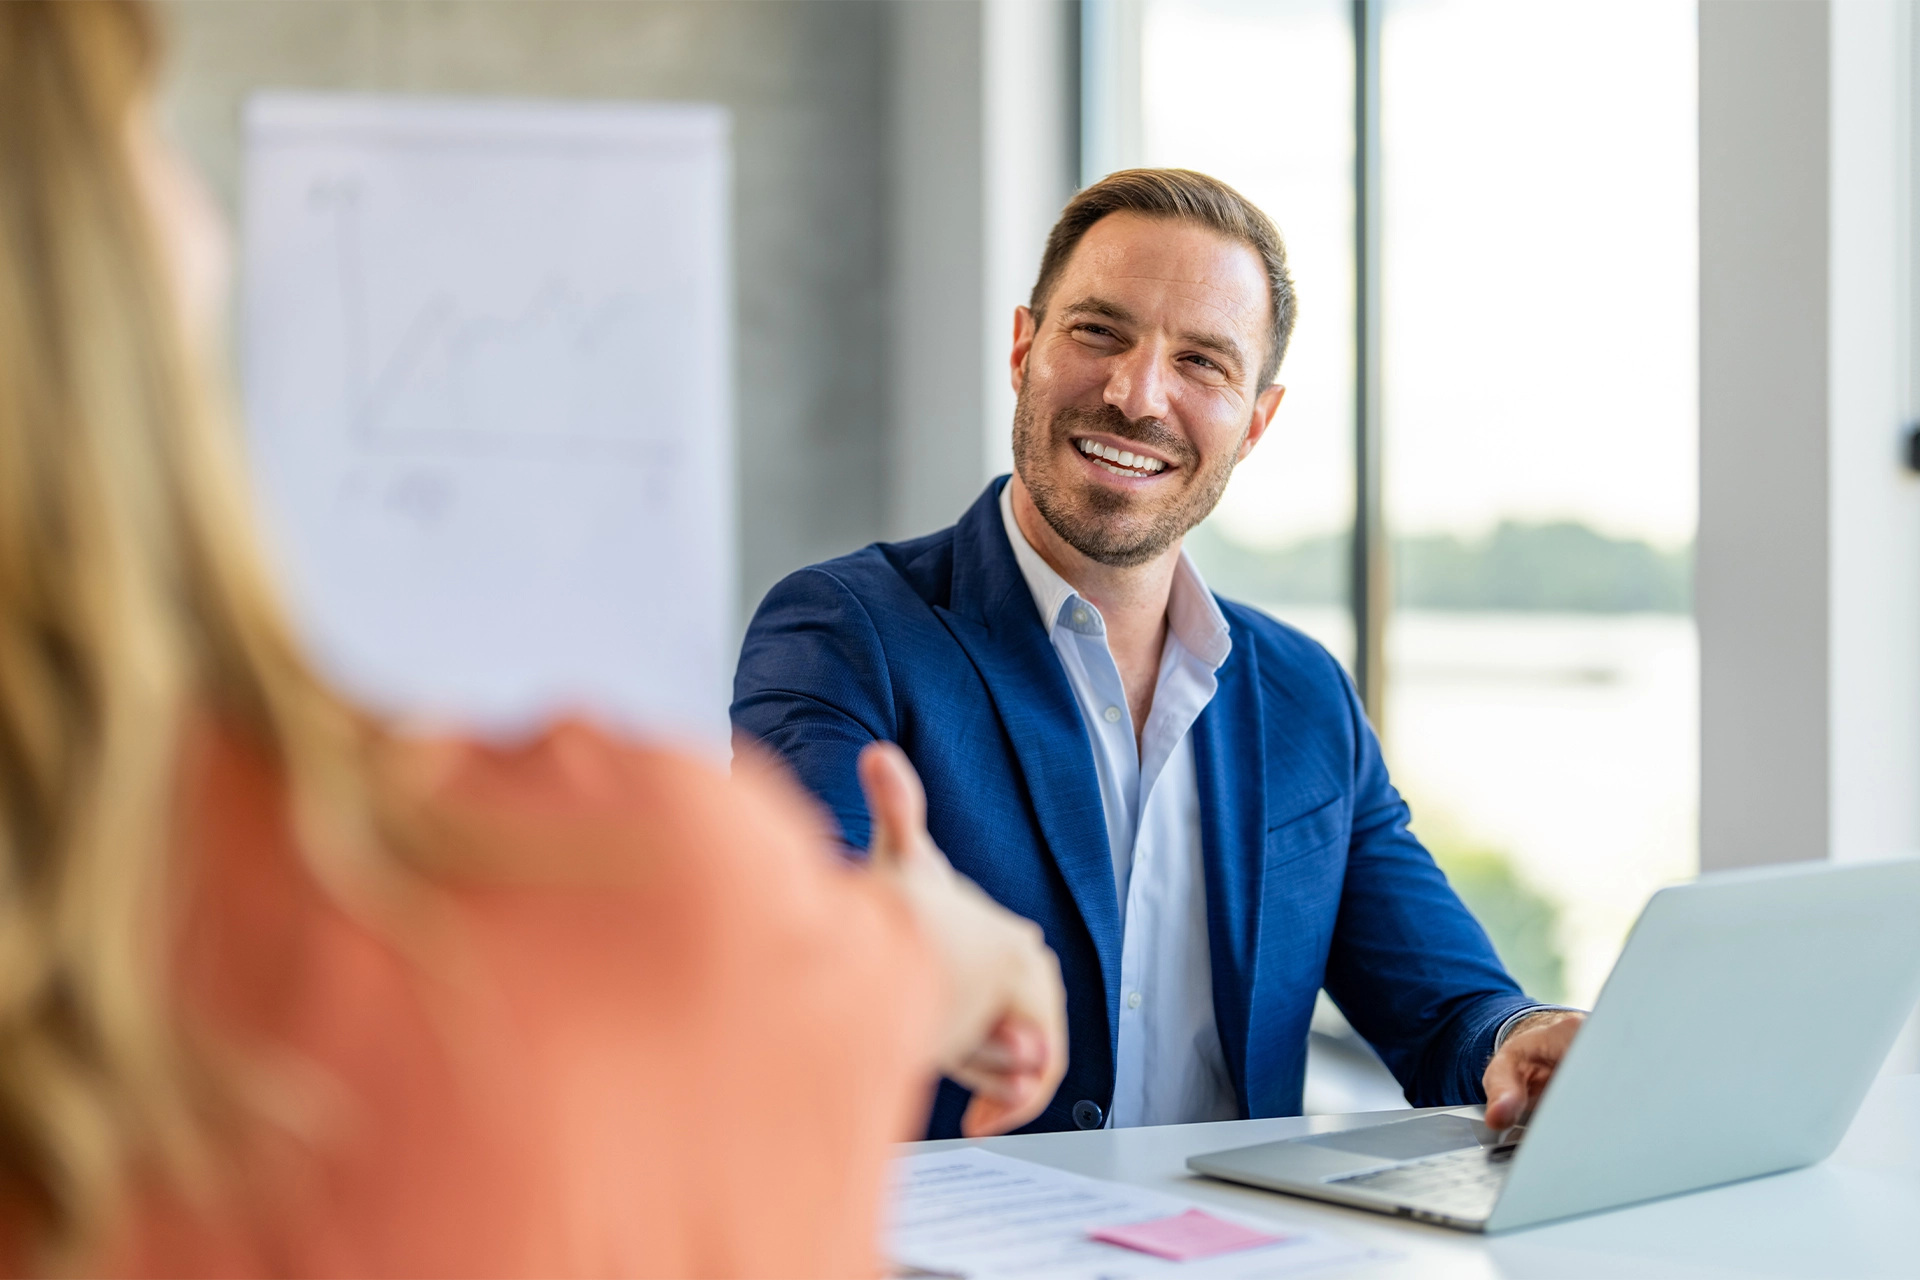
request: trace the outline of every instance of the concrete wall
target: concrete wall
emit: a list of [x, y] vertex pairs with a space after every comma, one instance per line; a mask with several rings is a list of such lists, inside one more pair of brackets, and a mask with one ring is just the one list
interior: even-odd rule
[[[1701, 491], [1696, 607], [1702, 662], [1701, 863], [1707, 869], [1814, 858], [1854, 861], [1920, 851], [1920, 479], [1903, 467], [1902, 443], [1920, 405], [1915, 376], [1913, 69], [1920, 65], [1911, 0], [1703, 1], [1700, 12], [1701, 298]], [[1889, 1056], [1889, 1071], [1920, 1068], [1920, 1017]]]
[[914, 536], [950, 523], [978, 494], [986, 477], [1010, 470], [1013, 399], [1007, 366], [1015, 308], [1028, 298], [1047, 233], [1076, 186], [1079, 144], [1076, 9], [1067, 0], [917, 0], [893, 5], [892, 196], [891, 462], [888, 527], [892, 536]]
[[1701, 660], [1701, 862], [1703, 869], [1823, 857], [1828, 851], [1828, 494], [1827, 490], [1828, 10], [1825, 0], [1750, 4], [1742, 0], [1703, 0], [1699, 12], [1700, 248], [1700, 495], [1695, 602]]
[[890, 6], [870, 0], [656, 0], [628, 3], [554, 4], [512, 0], [278, 0], [271, 4], [187, 0], [169, 5], [174, 50], [167, 108], [183, 141], [231, 209], [239, 175], [241, 103], [250, 90], [267, 87], [671, 100], [717, 102], [733, 111], [735, 148], [735, 255], [743, 620], [769, 584], [793, 567], [847, 550], [881, 535], [886, 514], [887, 218]]
[[1701, 499], [1696, 603], [1702, 662], [1702, 866], [1709, 868], [1811, 858], [1864, 859], [1920, 849], [1920, 480], [1902, 464], [1902, 440], [1915, 412], [1912, 378], [1912, 40], [1909, 0], [1788, 0], [1767, 4], [1705, 0], [1700, 9], [1701, 251]]
[[897, 74], [889, 127], [892, 168], [890, 319], [897, 342], [889, 386], [889, 409], [893, 430], [889, 460], [888, 537], [911, 537], [949, 523], [978, 492], [986, 469], [981, 333], [985, 324], [986, 208], [981, 194], [987, 181], [982, 94], [986, 36], [978, 4], [933, 1], [896, 6], [891, 46]]

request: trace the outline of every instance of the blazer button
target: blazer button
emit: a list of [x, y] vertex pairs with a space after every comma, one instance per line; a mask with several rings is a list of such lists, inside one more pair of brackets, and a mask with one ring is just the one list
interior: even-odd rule
[[1086, 1130], [1100, 1129], [1105, 1119], [1101, 1106], [1090, 1099], [1083, 1099], [1076, 1102], [1072, 1109], [1072, 1118], [1079, 1129]]

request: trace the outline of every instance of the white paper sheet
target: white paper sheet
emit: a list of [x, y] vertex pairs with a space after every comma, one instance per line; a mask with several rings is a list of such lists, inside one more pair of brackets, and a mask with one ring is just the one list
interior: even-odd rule
[[[889, 1255], [901, 1268], [961, 1277], [1020, 1277], [1024, 1280], [1126, 1280], [1138, 1276], [1247, 1280], [1290, 1276], [1365, 1260], [1372, 1256], [1322, 1233], [1285, 1228], [1142, 1188], [1085, 1177], [973, 1147], [903, 1157], [895, 1161]], [[1206, 1259], [1175, 1262], [1087, 1238], [1093, 1228], [1164, 1218], [1194, 1207], [1286, 1238], [1278, 1243]]]
[[731, 403], [728, 119], [719, 107], [526, 102], [268, 93], [249, 101], [246, 120], [243, 369], [255, 472], [306, 637], [334, 678], [382, 708], [482, 725], [514, 725], [573, 708], [653, 731], [723, 746], [733, 657], [735, 580]]

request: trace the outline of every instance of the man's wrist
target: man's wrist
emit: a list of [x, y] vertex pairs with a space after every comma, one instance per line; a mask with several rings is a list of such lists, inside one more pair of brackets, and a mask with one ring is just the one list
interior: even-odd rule
[[1536, 1005], [1511, 1015], [1503, 1021], [1497, 1030], [1492, 1052], [1497, 1055], [1512, 1035], [1531, 1023], [1537, 1021], [1557, 1022], [1567, 1015], [1584, 1015], [1585, 1011], [1571, 1006], [1553, 1005]]

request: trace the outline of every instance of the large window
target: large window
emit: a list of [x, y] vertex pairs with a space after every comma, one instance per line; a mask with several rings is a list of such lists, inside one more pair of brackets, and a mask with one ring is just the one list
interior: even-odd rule
[[[1139, 12], [1139, 161], [1209, 170], [1266, 207], [1286, 235], [1302, 298], [1298, 333], [1281, 377], [1289, 389], [1275, 428], [1190, 544], [1215, 586], [1301, 626], [1354, 663], [1353, 600], [1385, 572], [1385, 661], [1373, 711], [1420, 832], [1536, 996], [1591, 1002], [1646, 895], [1696, 868], [1697, 670], [1689, 605], [1696, 462], [1696, 132], [1694, 6], [1686, 0], [1399, 0], [1368, 6], [1335, 1], [1145, 0]], [[1388, 554], [1355, 568], [1358, 346], [1370, 315], [1378, 335], [1378, 516]], [[1380, 235], [1372, 280], [1356, 289], [1361, 142]], [[1376, 23], [1377, 41], [1355, 40], [1356, 21]], [[1371, 119], [1355, 84], [1378, 86]]]

